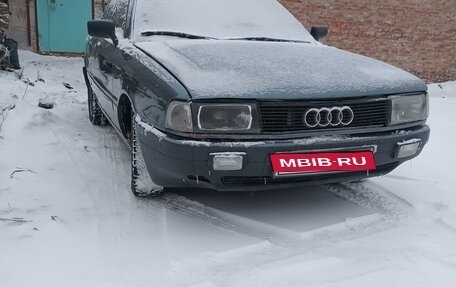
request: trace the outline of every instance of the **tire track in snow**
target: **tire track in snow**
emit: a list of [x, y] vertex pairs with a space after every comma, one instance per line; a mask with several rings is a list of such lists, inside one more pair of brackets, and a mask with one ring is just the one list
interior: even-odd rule
[[408, 202], [389, 191], [383, 187], [374, 183], [368, 182], [364, 182], [362, 183], [344, 183], [323, 185], [324, 188], [330, 192], [343, 199], [368, 209], [372, 209], [380, 211], [385, 219], [399, 220], [408, 216], [413, 211], [412, 206]]
[[396, 226], [398, 222], [407, 217], [412, 210], [410, 204], [382, 187], [369, 184], [363, 183], [359, 184], [344, 184], [326, 185], [322, 187], [341, 198], [377, 212], [371, 215], [345, 219], [345, 221], [318, 229], [301, 233], [261, 222], [210, 207], [182, 196], [168, 193], [164, 197], [151, 200], [152, 204], [161, 206], [187, 216], [191, 216], [217, 226], [250, 236], [265, 240], [259, 243], [218, 253], [204, 254], [195, 258], [191, 258], [175, 263], [174, 271], [178, 274], [180, 270], [192, 270], [198, 274], [198, 266], [203, 266], [206, 273], [200, 275], [208, 277], [214, 282], [219, 278], [230, 278], [246, 272], [247, 269], [301, 255], [310, 251], [323, 250], [335, 242], [351, 240], [383, 231]]
[[[110, 181], [111, 188], [110, 191], [110, 196], [119, 196], [120, 192], [129, 191], [124, 189], [122, 186], [123, 181], [130, 177], [129, 170], [124, 166], [123, 161], [118, 161], [125, 156], [126, 151], [122, 150], [124, 144], [117, 138], [118, 136], [117, 134], [107, 133], [102, 135], [102, 156], [97, 150], [96, 154], [100, 160], [106, 161], [108, 166], [109, 166], [109, 170], [112, 174]], [[128, 164], [129, 167], [129, 161]]]
[[[107, 130], [103, 128], [93, 127], [87, 124], [88, 128], [84, 127], [83, 130], [86, 136], [75, 135], [68, 133], [59, 133], [57, 136], [61, 139], [62, 143], [65, 147], [66, 153], [76, 167], [80, 177], [84, 180], [94, 184], [96, 186], [100, 184], [97, 180], [109, 181], [109, 187], [102, 190], [109, 190], [109, 194], [104, 194], [103, 197], [119, 195], [120, 190], [125, 188], [121, 187], [124, 183], [123, 180], [130, 176], [125, 172], [130, 170], [123, 163], [122, 159], [128, 151], [122, 149], [124, 144], [116, 137], [118, 137], [110, 128]], [[101, 178], [96, 177], [91, 170], [94, 168], [104, 170], [105, 177]]]
[[328, 189], [345, 200], [349, 200], [366, 208], [375, 210], [376, 211], [381, 210], [382, 214], [377, 213], [355, 218], [347, 218], [343, 221], [339, 223], [302, 233], [262, 222], [210, 207], [177, 194], [167, 193], [163, 197], [151, 199], [151, 203], [155, 205], [157, 204], [184, 215], [194, 217], [220, 227], [232, 230], [236, 232], [268, 241], [275, 245], [288, 249], [299, 250], [308, 250], [309, 247], [321, 245], [319, 243], [327, 242], [335, 240], [352, 238], [361, 236], [365, 234], [383, 230], [391, 227], [390, 221], [396, 221], [406, 215], [401, 204], [380, 195], [373, 191], [366, 194], [360, 195], [361, 189], [340, 188], [342, 187], [333, 188], [331, 185]]
[[271, 225], [217, 209], [213, 208], [179, 195], [170, 193], [166, 193], [162, 197], [152, 200], [152, 204], [157, 204], [184, 215], [194, 217], [220, 227], [232, 230], [239, 233], [269, 241], [274, 244], [280, 246], [293, 249], [298, 248], [302, 239], [301, 233]]

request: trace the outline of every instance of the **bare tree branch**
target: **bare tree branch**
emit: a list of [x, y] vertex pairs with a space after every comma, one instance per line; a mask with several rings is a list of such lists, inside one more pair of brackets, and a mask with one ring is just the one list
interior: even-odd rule
[[2, 126], [6, 119], [5, 113], [10, 110], [14, 109], [15, 107], [15, 105], [10, 106], [6, 107], [1, 110], [1, 114], [0, 131], [1, 131]]
[[10, 178], [13, 178], [14, 174], [24, 172], [30, 172], [34, 174], [36, 174], [35, 172], [29, 169], [21, 168], [17, 168], [17, 169], [13, 171], [10, 175]]

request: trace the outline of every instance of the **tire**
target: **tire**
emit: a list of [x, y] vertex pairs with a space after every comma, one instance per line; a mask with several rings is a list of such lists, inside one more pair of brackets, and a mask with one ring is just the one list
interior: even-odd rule
[[151, 178], [147, 169], [144, 158], [142, 154], [141, 149], [137, 135], [136, 128], [136, 124], [133, 115], [132, 119], [131, 138], [130, 137], [131, 145], [131, 189], [133, 193], [136, 197], [145, 197], [154, 196], [154, 197], [162, 195], [164, 192], [164, 188], [154, 183]]
[[107, 124], [107, 119], [100, 107], [98, 103], [98, 101], [93, 91], [89, 86], [88, 89], [88, 101], [89, 119], [92, 124], [96, 126], [106, 126]]

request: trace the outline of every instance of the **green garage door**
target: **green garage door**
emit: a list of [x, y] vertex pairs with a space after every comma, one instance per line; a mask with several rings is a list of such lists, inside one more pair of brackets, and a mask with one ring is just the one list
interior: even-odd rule
[[36, 0], [37, 8], [38, 36], [39, 50], [44, 53], [55, 52], [61, 52], [80, 53], [85, 51], [85, 39], [87, 35], [87, 21], [92, 19], [92, 0]]

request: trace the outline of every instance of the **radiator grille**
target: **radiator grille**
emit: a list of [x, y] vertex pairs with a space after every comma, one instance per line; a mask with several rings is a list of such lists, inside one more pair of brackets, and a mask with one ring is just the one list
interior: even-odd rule
[[[259, 106], [263, 133], [276, 133], [293, 132], [314, 130], [335, 129], [340, 129], [358, 127], [377, 127], [386, 126], [388, 122], [390, 111], [389, 101], [385, 99], [371, 101], [350, 101], [307, 103], [309, 102], [260, 102]], [[311, 128], [306, 126], [304, 122], [305, 113], [312, 108], [322, 108], [341, 107], [348, 106], [353, 110], [354, 116], [352, 123], [347, 126], [327, 127], [317, 127]]]

